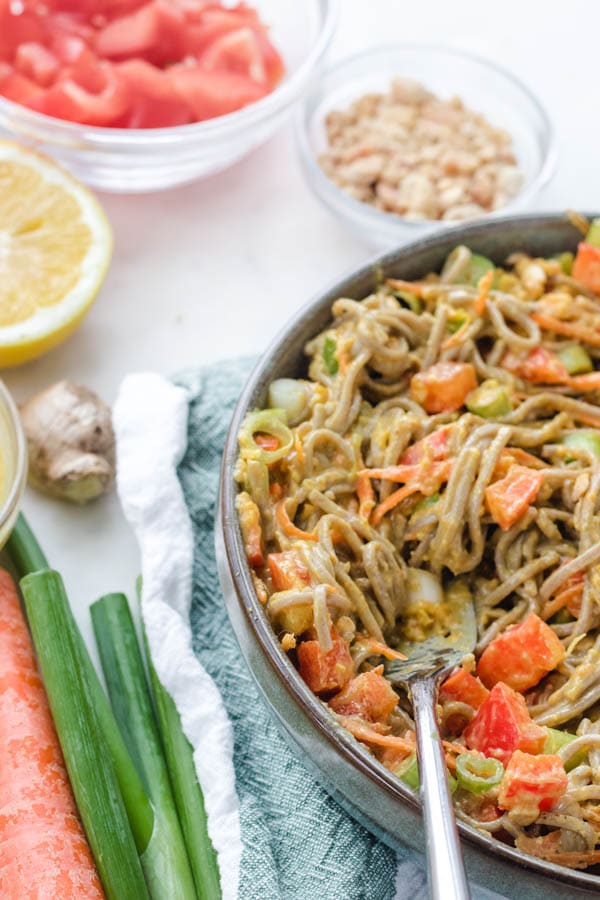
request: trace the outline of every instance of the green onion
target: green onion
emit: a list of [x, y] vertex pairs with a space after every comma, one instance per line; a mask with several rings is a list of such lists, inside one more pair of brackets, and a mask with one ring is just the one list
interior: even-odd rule
[[570, 375], [584, 374], [593, 371], [593, 364], [589, 355], [585, 349], [578, 345], [572, 345], [562, 350], [557, 354]]
[[495, 266], [493, 262], [487, 258], [478, 254], [472, 253], [471, 258], [466, 273], [466, 281], [473, 286], [477, 286], [480, 280], [487, 272], [495, 270]]
[[87, 666], [72, 628], [69, 605], [60, 574], [50, 570], [41, 570], [25, 577], [20, 583], [38, 660], [77, 805], [107, 898], [118, 900], [139, 900], [149, 896], [114, 769], [111, 763], [94, 702], [94, 692], [89, 678]]
[[171, 697], [160, 682], [151, 660], [147, 640], [144, 634], [144, 645], [152, 695], [177, 810], [198, 895], [203, 900], [218, 900], [221, 896], [220, 881], [216, 856], [208, 834], [206, 814], [202, 792], [197, 779], [192, 748], [183, 731], [179, 714]]
[[589, 229], [585, 238], [585, 242], [590, 245], [596, 247], [600, 247], [600, 218], [592, 219]]
[[[76, 646], [81, 666], [85, 668], [92, 694], [92, 702], [100, 724], [102, 735], [106, 741], [148, 887], [153, 898], [160, 898], [163, 894], [163, 841], [161, 829], [155, 826], [154, 812], [126, 747], [103, 689], [101, 685], [71, 611], [68, 605], [64, 611], [72, 640]], [[19, 516], [11, 538], [7, 545], [13, 564], [21, 576], [30, 574], [39, 561], [45, 558], [23, 516]]]
[[438, 502], [440, 498], [440, 492], [436, 492], [426, 497], [424, 497], [415, 504], [413, 512], [416, 512], [427, 508], [434, 505]]
[[558, 261], [560, 266], [563, 273], [570, 276], [572, 272], [572, 269], [574, 261], [574, 254], [571, 252], [565, 252], [558, 254], [553, 258]]
[[394, 292], [394, 295], [400, 302], [402, 304], [410, 309], [414, 313], [418, 315], [422, 312], [422, 303], [420, 298], [414, 294], [408, 291], [399, 290]]
[[469, 394], [466, 400], [466, 405], [470, 412], [484, 418], [494, 418], [506, 415], [511, 411], [511, 402], [507, 391], [505, 387], [493, 378], [485, 381], [476, 389]]
[[419, 774], [416, 754], [414, 752], [396, 768], [395, 773], [397, 777], [415, 791], [419, 791]]
[[[293, 434], [287, 426], [287, 416], [284, 409], [267, 409], [250, 413], [245, 418], [240, 431], [239, 440], [241, 454], [244, 459], [255, 459], [269, 465], [281, 459], [289, 453], [293, 446], [294, 441]], [[268, 434], [277, 438], [280, 446], [274, 450], [266, 450], [258, 446], [254, 439], [254, 435], [259, 432]]]
[[287, 424], [296, 424], [308, 412], [308, 396], [306, 383], [296, 379], [283, 378], [274, 380], [270, 385], [268, 392], [268, 402], [270, 408], [279, 408], [285, 410], [287, 417]]
[[583, 450], [593, 456], [600, 458], [600, 432], [592, 429], [580, 429], [566, 435], [562, 440], [562, 444], [575, 449]]
[[470, 320], [470, 316], [464, 310], [454, 310], [449, 313], [446, 324], [447, 331], [451, 334], [455, 333]]
[[193, 879], [174, 802], [157, 726], [155, 721], [140, 651], [130, 610], [125, 595], [111, 594], [99, 599], [91, 607], [92, 623], [110, 699], [120, 730], [147, 792], [154, 806], [155, 820], [155, 832], [159, 837], [155, 849], [159, 855], [161, 873], [160, 894], [153, 892], [153, 896], [172, 900], [196, 897]]
[[[413, 753], [397, 767], [395, 771], [396, 776], [416, 792], [419, 791], [420, 783], [417, 758], [415, 753]], [[448, 782], [451, 793], [455, 793], [458, 783], [451, 773], [447, 771]]]
[[504, 774], [504, 767], [499, 760], [492, 758], [481, 758], [465, 753], [459, 755], [456, 760], [456, 769], [458, 785], [469, 792], [477, 794], [483, 793], [497, 786], [501, 781]]
[[322, 353], [323, 359], [328, 372], [332, 376], [336, 375], [339, 369], [339, 365], [336, 354], [337, 350], [337, 345], [335, 340], [331, 337], [327, 336], [324, 341]]
[[6, 545], [6, 549], [16, 570], [21, 577], [34, 572], [49, 568], [48, 562], [43, 552], [39, 546], [23, 514], [19, 513], [15, 525]]
[[[556, 754], [560, 749], [576, 740], [577, 736], [571, 733], [549, 727], [544, 727], [547, 735], [542, 752], [545, 754]], [[570, 771], [577, 766], [585, 762], [587, 754], [587, 750], [582, 750], [570, 758], [565, 764], [566, 771]]]

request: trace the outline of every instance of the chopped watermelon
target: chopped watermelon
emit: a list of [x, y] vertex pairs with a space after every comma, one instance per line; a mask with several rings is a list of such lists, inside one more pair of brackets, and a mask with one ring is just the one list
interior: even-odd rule
[[24, 8], [16, 12], [9, 0], [0, 0], [0, 95], [48, 115], [90, 125], [132, 128], [170, 127], [229, 114], [266, 96], [282, 78], [284, 69], [280, 55], [268, 37], [268, 31], [253, 8], [242, 3], [227, 9], [214, 0], [49, 0], [43, 3], [24, 0]]

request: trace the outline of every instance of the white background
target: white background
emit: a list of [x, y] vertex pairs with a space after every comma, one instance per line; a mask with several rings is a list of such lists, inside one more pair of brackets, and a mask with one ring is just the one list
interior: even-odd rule
[[[65, 376], [95, 389], [111, 403], [122, 378], [128, 371], [152, 369], [167, 374], [237, 355], [259, 353], [296, 308], [341, 273], [360, 264], [372, 251], [344, 231], [318, 204], [303, 183], [289, 126], [235, 167], [211, 179], [168, 192], [141, 196], [101, 196], [115, 231], [115, 252], [110, 272], [96, 304], [75, 337], [44, 358], [4, 376], [18, 400]], [[546, 209], [600, 209], [600, 100], [598, 74], [598, 37], [600, 33], [600, 4], [584, 0], [519, 0], [485, 4], [479, 0], [434, 0], [408, 3], [403, 0], [341, 0], [342, 12], [330, 56], [335, 58], [396, 39], [437, 41], [474, 51], [506, 66], [529, 85], [547, 107], [558, 134], [560, 159], [557, 175], [537, 206]], [[62, 571], [79, 621], [87, 638], [90, 634], [88, 604], [105, 592], [122, 589], [130, 593], [139, 568], [137, 549], [113, 495], [81, 510], [28, 492], [24, 508], [52, 564]]]

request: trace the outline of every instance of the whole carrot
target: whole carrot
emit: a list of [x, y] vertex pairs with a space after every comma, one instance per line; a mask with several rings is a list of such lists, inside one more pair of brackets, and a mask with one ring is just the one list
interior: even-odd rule
[[27, 900], [43, 897], [55, 897], [64, 900], [101, 900], [104, 896], [78, 814], [43, 686], [36, 665], [31, 642], [14, 584], [8, 573], [0, 568], [0, 896], [5, 900]]

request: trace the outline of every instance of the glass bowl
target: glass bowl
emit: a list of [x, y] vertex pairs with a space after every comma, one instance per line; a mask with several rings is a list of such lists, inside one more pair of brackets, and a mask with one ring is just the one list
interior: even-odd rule
[[333, 35], [338, 0], [252, 0], [262, 19], [268, 25], [273, 40], [283, 57], [287, 73], [278, 87], [266, 97], [234, 113], [197, 123], [166, 128], [148, 129], [120, 129], [80, 125], [40, 114], [0, 97], [0, 130], [55, 157], [82, 180], [99, 189], [130, 193], [162, 189], [215, 173], [234, 163], [271, 135], [281, 123], [291, 106], [303, 91], [321, 61]]
[[0, 549], [4, 546], [16, 519], [27, 479], [27, 447], [16, 406], [6, 386], [0, 380]]
[[436, 228], [452, 228], [466, 223], [435, 220], [412, 220], [374, 208], [347, 195], [326, 176], [318, 164], [318, 157], [326, 148], [325, 117], [332, 110], [343, 110], [363, 94], [387, 91], [394, 76], [404, 76], [415, 79], [441, 98], [460, 97], [468, 108], [483, 113], [493, 126], [502, 127], [511, 134], [517, 162], [524, 176], [524, 182], [518, 194], [499, 210], [485, 215], [481, 219], [504, 215], [527, 207], [553, 174], [556, 162], [556, 150], [553, 129], [546, 111], [529, 89], [510, 73], [497, 65], [464, 51], [442, 46], [407, 43], [374, 48], [341, 61], [325, 71], [296, 112], [295, 127], [299, 156], [308, 184], [319, 200], [352, 231], [373, 247], [385, 249], [420, 237]]

